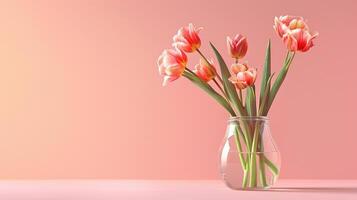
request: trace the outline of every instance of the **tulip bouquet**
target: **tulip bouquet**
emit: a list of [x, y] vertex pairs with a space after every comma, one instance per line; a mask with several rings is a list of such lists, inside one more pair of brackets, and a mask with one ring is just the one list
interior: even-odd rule
[[[296, 52], [307, 52], [313, 45], [313, 40], [317, 37], [318, 33], [312, 33], [307, 25], [305, 20], [301, 17], [285, 15], [285, 16], [275, 17], [273, 28], [282, 40], [287, 49], [287, 53], [277, 77], [273, 80], [274, 73], [271, 72], [271, 44], [269, 40], [266, 50], [263, 68], [259, 95], [255, 83], [257, 76], [257, 68], [252, 67], [243, 61], [248, 49], [248, 45], [246, 37], [238, 34], [233, 38], [227, 37], [227, 42], [228, 52], [233, 61], [229, 68], [217, 49], [211, 42], [210, 45], [218, 62], [220, 74], [216, 69], [213, 59], [207, 57], [200, 51], [201, 43], [199, 33], [203, 28], [196, 28], [193, 24], [180, 28], [177, 33], [173, 38], [173, 48], [164, 50], [158, 59], [158, 66], [159, 72], [164, 78], [163, 84], [164, 86], [182, 76], [186, 78], [203, 90], [212, 97], [229, 113], [231, 117], [242, 116], [267, 116], [278, 91], [282, 84], [288, 72]], [[240, 155], [240, 159], [244, 175], [242, 187], [255, 187], [257, 183], [256, 157], [252, 155], [244, 157]], [[245, 124], [240, 132], [246, 146], [244, 151], [255, 152], [263, 147], [257, 144], [261, 138], [258, 132], [259, 127], [249, 124]], [[197, 65], [192, 70], [188, 68], [187, 63], [188, 59], [186, 53], [196, 53], [200, 54], [200, 59]], [[263, 158], [261, 168], [266, 166], [275, 174], [279, 173], [278, 168], [267, 158]], [[264, 187], [265, 178], [263, 173], [260, 177]], [[236, 140], [238, 148], [241, 146], [241, 141]]]

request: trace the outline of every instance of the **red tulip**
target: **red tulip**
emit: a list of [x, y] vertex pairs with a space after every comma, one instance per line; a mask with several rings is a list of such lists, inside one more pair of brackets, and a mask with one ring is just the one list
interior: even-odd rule
[[250, 68], [245, 71], [241, 71], [234, 75], [229, 78], [230, 82], [232, 82], [237, 88], [241, 90], [244, 89], [249, 86], [253, 86], [255, 82], [257, 74], [257, 70], [254, 68]]
[[177, 33], [173, 38], [173, 46], [174, 46], [188, 53], [193, 52], [201, 46], [201, 42], [200, 38], [198, 34], [202, 27], [198, 28], [195, 28], [193, 24], [191, 22], [187, 27], [183, 27], [179, 29]]
[[248, 47], [247, 39], [243, 36], [239, 34], [235, 36], [233, 40], [229, 37], [227, 37], [227, 43], [228, 51], [231, 57], [233, 58], [240, 59], [244, 57], [246, 55]]
[[185, 70], [187, 62], [187, 57], [185, 53], [178, 49], [167, 49], [162, 52], [158, 59], [158, 67], [160, 75], [164, 76], [163, 86], [164, 86], [169, 82], [171, 82], [179, 78]]
[[305, 52], [309, 50], [313, 45], [313, 41], [312, 40], [318, 36], [318, 33], [316, 33], [312, 34], [303, 18], [298, 16], [291, 16], [288, 15], [284, 16], [280, 16], [279, 18], [275, 17], [274, 24], [274, 28], [277, 33], [282, 39], [285, 44], [289, 50], [294, 52], [297, 51]]
[[211, 80], [215, 77], [217, 72], [216, 71], [214, 65], [213, 67], [213, 62], [212, 60], [208, 61], [211, 63], [208, 63], [203, 59], [201, 57], [200, 62], [200, 63], [196, 65], [194, 70], [193, 71], [200, 79], [206, 82], [207, 82]]

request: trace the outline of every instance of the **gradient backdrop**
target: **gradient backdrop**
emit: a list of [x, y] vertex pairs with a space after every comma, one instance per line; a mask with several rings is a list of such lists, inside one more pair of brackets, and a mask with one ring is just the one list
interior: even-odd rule
[[[174, 1], [89, 1], [1, 1], [0, 8], [0, 178], [121, 178], [150, 179], [218, 179], [218, 150], [224, 135], [227, 117], [225, 111], [206, 95], [183, 78], [163, 88], [157, 71], [156, 60], [163, 49], [170, 47], [171, 39], [179, 27], [190, 22], [205, 28], [201, 33], [205, 55], [213, 56], [207, 42], [212, 41], [226, 56], [225, 36], [241, 33], [248, 37], [249, 49], [246, 59], [251, 65], [261, 68], [268, 38], [272, 39], [274, 72], [279, 70], [285, 52], [284, 47], [272, 29], [274, 16], [283, 14], [302, 15], [307, 19], [312, 29], [319, 32], [320, 36], [311, 52], [297, 55], [287, 79], [280, 91], [270, 114], [272, 131], [283, 157], [281, 178], [357, 178], [356, 143], [356, 100], [356, 63], [357, 29], [355, 23], [357, 18], [355, 1], [313, 1], [309, 0], [293, 1], [192, 1], [188, 0]], [[190, 55], [189, 65], [193, 65], [198, 61], [198, 57]], [[227, 55], [227, 64], [231, 62]]]

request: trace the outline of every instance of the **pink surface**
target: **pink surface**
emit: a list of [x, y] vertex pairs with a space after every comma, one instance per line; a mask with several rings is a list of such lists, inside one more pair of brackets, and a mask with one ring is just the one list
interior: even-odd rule
[[0, 181], [0, 198], [8, 200], [20, 200], [24, 199], [29, 200], [47, 199], [56, 200], [72, 199], [83, 200], [89, 200], [104, 199], [108, 200], [115, 199], [124, 199], [137, 200], [142, 199], [169, 200], [187, 200], [191, 199], [220, 200], [242, 199], [259, 200], [298, 200], [302, 199], [315, 200], [355, 200], [357, 197], [357, 182], [354, 180], [327, 180], [323, 181], [319, 180], [282, 180], [275, 188], [265, 191], [238, 191], [230, 190], [219, 181], [131, 181], [99, 180], [95, 181], [91, 180], [84, 181], [74, 180], [70, 180], [60, 181], [56, 180], [50, 181], [27, 181]]
[[[204, 53], [214, 56], [208, 46], [209, 39], [224, 53], [227, 60], [225, 38], [240, 32], [248, 37], [249, 47], [246, 59], [260, 70], [263, 63], [264, 51], [268, 38], [272, 39], [274, 72], [279, 69], [284, 53], [284, 46], [272, 29], [274, 16], [285, 14], [301, 15], [307, 18], [312, 29], [319, 31], [320, 35], [310, 53], [297, 55], [291, 71], [279, 94], [270, 114], [272, 131], [282, 154], [282, 178], [357, 178], [355, 118], [357, 97], [355, 79], [357, 71], [355, 61], [356, 33], [356, 2], [346, 0], [321, 2], [308, 0], [294, 1], [204, 1], [133, 1], [129, 0], [113, 1], [0, 1], [0, 67], [0, 178], [136, 178], [211, 179], [218, 178], [218, 150], [226, 127], [227, 113], [205, 94], [182, 78], [165, 88], [160, 87], [162, 80], [157, 71], [156, 60], [163, 48], [169, 48], [172, 37], [178, 28], [191, 22], [205, 28], [201, 33]], [[193, 66], [199, 60], [195, 56], [190, 58], [189, 65]]]

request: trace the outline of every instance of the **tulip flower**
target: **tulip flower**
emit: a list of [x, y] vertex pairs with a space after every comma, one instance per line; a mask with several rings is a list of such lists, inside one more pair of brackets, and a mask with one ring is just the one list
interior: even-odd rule
[[247, 71], [249, 67], [248, 66], [245, 62], [244, 64], [238, 63], [234, 63], [233, 65], [232, 63], [231, 70], [236, 76], [239, 72], [242, 72]]
[[288, 15], [284, 16], [280, 16], [279, 18], [275, 17], [274, 24], [274, 28], [277, 33], [282, 39], [289, 51], [294, 51], [292, 52], [298, 51], [305, 52], [309, 50], [313, 45], [313, 41], [312, 40], [318, 36], [318, 33], [316, 33], [312, 34], [303, 18], [298, 16], [291, 16]]
[[198, 28], [195, 28], [193, 24], [191, 22], [187, 27], [183, 27], [179, 29], [177, 33], [173, 38], [173, 46], [178, 48], [188, 53], [196, 51], [201, 46], [201, 42], [200, 38], [198, 34], [201, 29], [202, 31], [202, 27]]
[[314, 44], [313, 43], [313, 39], [317, 37], [318, 35], [317, 33], [313, 35], [311, 35], [308, 31], [304, 31], [300, 29], [296, 29], [292, 31], [285, 34], [282, 39], [283, 39], [283, 41], [289, 50], [293, 52], [298, 51], [305, 52], [309, 50]]
[[246, 55], [248, 47], [247, 39], [243, 36], [239, 34], [235, 36], [233, 40], [229, 37], [227, 37], [227, 43], [228, 51], [231, 57], [233, 58], [240, 59], [244, 57]]
[[286, 16], [275, 17], [274, 22], [274, 26], [273, 26], [278, 35], [282, 38], [286, 32], [296, 29], [309, 30], [307, 25], [302, 17], [297, 16], [293, 16], [285, 15]]
[[168, 82], [171, 82], [179, 78], [183, 73], [186, 67], [187, 62], [187, 58], [186, 54], [182, 51], [178, 49], [165, 49], [159, 57], [157, 62], [160, 75], [164, 76], [163, 86], [167, 85]]
[[193, 71], [200, 79], [206, 82], [210, 81], [211, 80], [215, 77], [217, 73], [215, 68], [213, 65], [213, 61], [211, 60], [210, 59], [208, 64], [204, 59], [201, 58], [199, 64], [195, 65], [195, 69]]
[[257, 74], [257, 70], [254, 68], [249, 68], [245, 71], [241, 71], [237, 73], [237, 74], [230, 77], [229, 80], [232, 83], [239, 89], [241, 90], [244, 89], [249, 86], [253, 86], [255, 82]]

